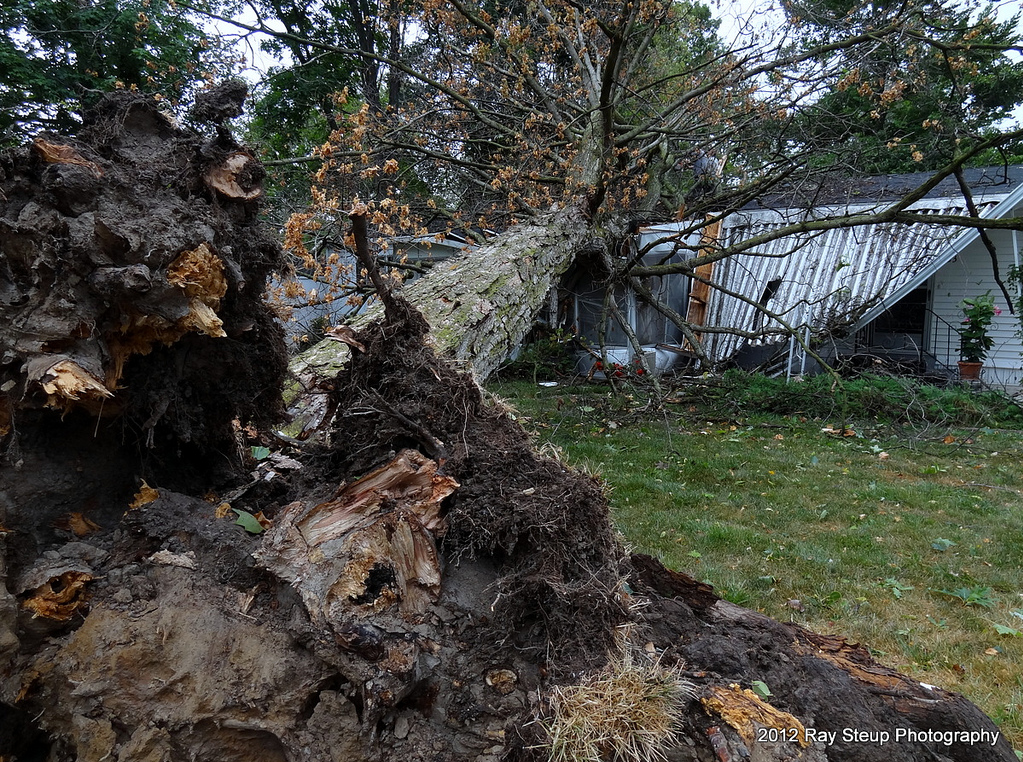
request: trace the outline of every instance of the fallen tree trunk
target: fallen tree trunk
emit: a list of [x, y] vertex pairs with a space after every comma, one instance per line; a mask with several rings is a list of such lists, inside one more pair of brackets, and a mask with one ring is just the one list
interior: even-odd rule
[[[403, 290], [402, 295], [422, 314], [430, 327], [429, 341], [434, 350], [482, 381], [489, 377], [523, 340], [563, 275], [578, 257], [605, 250], [613, 236], [598, 233], [578, 206], [550, 212], [516, 226], [494, 240], [456, 258], [438, 263], [429, 273]], [[289, 400], [289, 411], [296, 420], [295, 433], [315, 429], [327, 416], [324, 380], [330, 379], [345, 367], [349, 357], [349, 346], [341, 340], [327, 338], [296, 356], [288, 367], [297, 383]], [[354, 320], [352, 328], [364, 327], [383, 315], [379, 304]]]
[[[176, 759], [448, 762], [546, 759], [556, 749], [566, 758], [614, 759], [631, 750], [681, 761], [804, 760], [811, 762], [1010, 762], [1016, 755], [991, 721], [961, 696], [921, 684], [873, 662], [864, 648], [775, 621], [719, 600], [710, 588], [623, 549], [614, 532], [599, 483], [535, 452], [526, 434], [505, 411], [486, 401], [474, 379], [438, 358], [426, 339], [430, 327], [419, 313], [398, 299], [388, 317], [352, 337], [353, 357], [329, 390], [330, 444], [273, 453], [264, 438], [233, 481], [192, 483], [166, 464], [148, 485], [133, 478], [146, 470], [146, 450], [126, 448], [112, 435], [91, 440], [84, 434], [106, 414], [90, 403], [78, 406], [65, 417], [27, 403], [45, 404], [49, 390], [7, 400], [10, 428], [4, 435], [0, 519], [0, 760], [163, 762]], [[58, 476], [30, 510], [12, 498], [52, 473]], [[192, 415], [222, 401], [218, 390], [194, 386]], [[144, 365], [161, 360], [155, 351], [130, 357], [124, 378], [148, 372]], [[77, 358], [94, 351], [76, 343], [106, 336], [96, 331], [70, 343]], [[4, 368], [26, 384], [27, 357]], [[31, 317], [25, 317], [23, 346], [32, 346]], [[103, 136], [79, 154], [103, 154]], [[102, 485], [129, 481], [129, 495]], [[768, 698], [751, 690], [759, 681], [771, 686]], [[17, 304], [17, 280], [7, 303]]]

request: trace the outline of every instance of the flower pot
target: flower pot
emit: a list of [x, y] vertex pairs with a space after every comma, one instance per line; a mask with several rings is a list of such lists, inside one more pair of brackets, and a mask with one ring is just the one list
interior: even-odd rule
[[979, 362], [959, 361], [958, 363], [960, 380], [979, 380], [983, 363]]

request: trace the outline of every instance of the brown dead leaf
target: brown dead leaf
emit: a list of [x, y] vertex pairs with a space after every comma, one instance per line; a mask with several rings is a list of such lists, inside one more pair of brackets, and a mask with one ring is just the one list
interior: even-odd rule
[[80, 166], [89, 170], [97, 177], [104, 176], [101, 168], [96, 164], [83, 158], [79, 153], [69, 146], [51, 143], [37, 137], [33, 142], [33, 148], [47, 163], [66, 164]]
[[229, 502], [221, 502], [217, 507], [215, 511], [215, 518], [222, 519], [232, 515], [232, 508]]
[[339, 341], [348, 345], [361, 352], [365, 353], [365, 346], [355, 338], [355, 330], [346, 325], [339, 325], [327, 329], [325, 332], [326, 337]]
[[129, 506], [130, 511], [136, 509], [153, 502], [159, 498], [159, 492], [155, 489], [150, 487], [144, 480], [139, 490], [135, 495]]
[[956, 438], [953, 436], [949, 434], [944, 437], [943, 442], [946, 444], [951, 444], [956, 442]]
[[984, 651], [985, 655], [992, 656], [998, 656], [1001, 652], [998, 648], [989, 647]]
[[253, 515], [258, 523], [262, 526], [264, 530], [269, 529], [272, 525], [272, 521], [263, 515], [265, 514], [261, 511]]
[[90, 519], [80, 512], [73, 512], [53, 523], [56, 527], [70, 531], [77, 537], [83, 537], [94, 532], [98, 531], [102, 528]]
[[87, 603], [88, 595], [84, 585], [95, 578], [92, 575], [84, 572], [69, 570], [52, 578], [34, 590], [31, 596], [23, 602], [22, 606], [32, 612], [33, 618], [41, 617], [60, 622], [68, 622]]

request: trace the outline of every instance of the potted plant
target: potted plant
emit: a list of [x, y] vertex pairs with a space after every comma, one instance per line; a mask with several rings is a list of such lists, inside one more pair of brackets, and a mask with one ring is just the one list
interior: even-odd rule
[[988, 332], [994, 317], [1002, 312], [995, 306], [993, 297], [988, 293], [981, 296], [964, 299], [960, 304], [964, 317], [959, 330], [961, 359], [959, 362], [960, 378], [966, 380], [979, 380], [980, 369], [987, 354], [995, 342]]

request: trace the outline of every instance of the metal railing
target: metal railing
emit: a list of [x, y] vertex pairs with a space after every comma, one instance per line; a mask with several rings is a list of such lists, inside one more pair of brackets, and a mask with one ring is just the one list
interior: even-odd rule
[[957, 375], [958, 371], [956, 366], [939, 359], [937, 353], [940, 348], [944, 349], [943, 356], [951, 362], [955, 362], [950, 358], [957, 357], [959, 352], [959, 343], [960, 337], [958, 328], [930, 309], [926, 309], [925, 313], [932, 321], [936, 321], [930, 333], [934, 339], [934, 345], [931, 352], [923, 352], [933, 363], [935, 369], [940, 368], [950, 375]]

